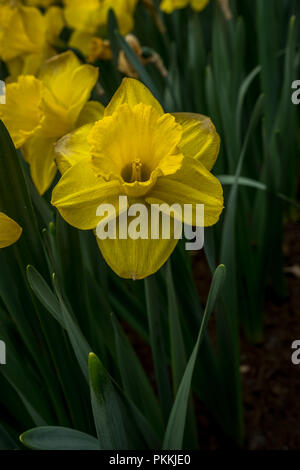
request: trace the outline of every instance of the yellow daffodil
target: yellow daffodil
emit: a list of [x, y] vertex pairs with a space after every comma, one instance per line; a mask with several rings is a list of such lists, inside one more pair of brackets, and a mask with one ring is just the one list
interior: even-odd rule
[[174, 10], [184, 8], [188, 6], [190, 6], [196, 11], [200, 11], [204, 9], [208, 4], [210, 0], [162, 0], [161, 4], [160, 5], [161, 10], [167, 13], [172, 13]]
[[61, 31], [64, 25], [62, 13], [63, 9], [56, 7], [51, 7], [44, 16], [38, 8], [21, 5], [16, 2], [7, 2], [0, 5], [0, 58], [6, 62], [11, 76], [11, 80], [15, 80], [19, 74], [36, 74], [45, 60], [56, 53], [52, 46], [55, 42]]
[[6, 88], [6, 104], [0, 105], [0, 116], [10, 133], [16, 147], [22, 149], [23, 156], [29, 164], [32, 178], [41, 195], [49, 188], [57, 171], [54, 159], [54, 145], [57, 140], [77, 127], [100, 117], [103, 112], [103, 106], [96, 102], [87, 102], [91, 92], [97, 81], [98, 75], [98, 69], [90, 65], [82, 65], [73, 52], [69, 51], [47, 61], [38, 78], [31, 76], [20, 76], [17, 82], [8, 84]]
[[[218, 220], [223, 208], [223, 194], [221, 184], [210, 172], [219, 152], [220, 141], [212, 122], [206, 116], [185, 114], [165, 114], [160, 104], [142, 83], [134, 79], [124, 79], [120, 87], [105, 110], [104, 117], [95, 123], [90, 123], [78, 129], [61, 139], [56, 146], [58, 157], [58, 164], [63, 176], [53, 191], [52, 204], [56, 206], [64, 219], [73, 226], [83, 230], [95, 229], [101, 218], [97, 214], [97, 208], [103, 203], [115, 206], [119, 222], [123, 214], [118, 204], [119, 196], [127, 196], [128, 206], [134, 203], [140, 203], [147, 207], [151, 204], [193, 204], [193, 211], [184, 222], [190, 225], [197, 225], [194, 208], [196, 204], [205, 204], [204, 226], [214, 225]], [[168, 240], [163, 238], [160, 231], [158, 239], [124, 239], [118, 235], [115, 239], [98, 240], [98, 244], [103, 256], [111, 268], [120, 276], [126, 278], [141, 279], [157, 271], [170, 256], [178, 241], [170, 236]]]
[[20, 237], [22, 232], [22, 228], [13, 220], [10, 218], [5, 214], [1, 212], [0, 213], [0, 249], [3, 248], [7, 247], [11, 245], [17, 241]]
[[65, 17], [68, 25], [72, 28], [76, 30], [94, 35], [102, 29], [102, 33], [106, 30], [109, 10], [113, 9], [117, 19], [120, 31], [124, 35], [131, 31], [134, 25], [133, 16], [138, 0], [68, 0], [64, 0], [65, 8]]

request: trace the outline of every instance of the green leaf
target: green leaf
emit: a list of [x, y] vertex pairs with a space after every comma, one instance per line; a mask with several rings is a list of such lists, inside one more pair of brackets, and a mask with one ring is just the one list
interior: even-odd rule
[[132, 419], [132, 416], [127, 407], [119, 391], [101, 362], [95, 354], [91, 353], [89, 356], [89, 370], [92, 406], [96, 428], [101, 450], [137, 450], [145, 447], [143, 440]]
[[118, 31], [115, 31], [115, 33], [121, 48], [122, 48], [131, 64], [139, 75], [140, 80], [144, 82], [144, 83], [158, 100], [162, 102], [161, 96], [155, 85], [154, 85], [152, 80], [146, 69], [145, 69], [140, 60], [136, 54], [131, 47]]
[[[251, 188], [257, 189], [263, 191], [268, 191], [268, 188], [266, 184], [256, 180], [249, 178], [239, 176], [237, 184], [240, 186], [245, 186]], [[217, 177], [223, 186], [224, 185], [231, 185], [235, 184], [236, 178], [234, 175], [218, 175]], [[298, 208], [300, 208], [300, 203], [280, 193], [276, 193], [275, 195], [280, 199]]]
[[165, 435], [163, 445], [163, 449], [168, 450], [181, 450], [182, 446], [186, 420], [190, 393], [193, 375], [196, 362], [200, 346], [203, 339], [207, 324], [215, 306], [219, 293], [224, 281], [225, 275], [225, 267], [221, 264], [216, 270], [213, 278], [206, 306], [196, 344], [191, 355], [183, 377], [178, 390], [174, 404], [172, 408]]
[[15, 442], [14, 440], [2, 425], [0, 423], [0, 451], [5, 450], [15, 450], [20, 448], [20, 447], [19, 443]]
[[37, 223], [29, 193], [26, 183], [22, 166], [18, 155], [8, 132], [2, 121], [0, 121], [0, 210], [16, 221], [23, 229], [22, 235], [16, 246], [21, 257], [25, 265], [31, 262], [35, 262], [39, 267], [43, 260], [43, 252]]
[[20, 437], [20, 441], [27, 447], [34, 450], [100, 450], [98, 442], [96, 438], [85, 433], [70, 428], [51, 426], [43, 426], [41, 427], [34, 428], [23, 433]]
[[172, 395], [170, 383], [168, 375], [169, 374], [168, 369], [166, 351], [164, 341], [160, 315], [161, 315], [161, 308], [159, 296], [159, 292], [156, 277], [152, 276], [145, 279], [146, 304], [150, 335], [150, 341], [153, 358], [156, 381], [163, 412], [165, 419], [167, 419], [171, 408], [172, 400]]
[[163, 421], [159, 405], [148, 379], [135, 352], [115, 316], [112, 316], [112, 320], [114, 328], [118, 361], [121, 376], [125, 394], [132, 400], [156, 431], [162, 436], [163, 434]]
[[170, 261], [166, 264], [166, 280], [168, 300], [169, 322], [171, 354], [171, 364], [173, 379], [173, 384], [174, 392], [176, 393], [186, 367], [186, 354], [180, 320], [180, 316], [179, 307], [175, 291]]
[[68, 333], [75, 354], [84, 376], [88, 381], [88, 356], [91, 351], [91, 349], [87, 341], [81, 331], [78, 325], [66, 306], [61, 294], [57, 281], [54, 274], [53, 280], [57, 297], [56, 297], [42, 277], [34, 267], [30, 266], [27, 269], [28, 281], [32, 289], [40, 301], [45, 307]]

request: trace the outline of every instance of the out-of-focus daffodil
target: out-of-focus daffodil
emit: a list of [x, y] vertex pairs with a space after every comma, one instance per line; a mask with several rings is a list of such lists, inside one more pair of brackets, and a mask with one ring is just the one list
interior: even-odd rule
[[[218, 156], [220, 142], [214, 126], [209, 119], [201, 115], [179, 114], [165, 114], [159, 103], [142, 83], [133, 79], [124, 79], [120, 87], [105, 110], [104, 117], [95, 123], [90, 123], [62, 138], [56, 146], [59, 166], [63, 174], [61, 179], [53, 191], [52, 204], [56, 206], [64, 219], [71, 225], [84, 230], [95, 229], [101, 218], [96, 214], [99, 204], [108, 203], [114, 206], [118, 215], [118, 203], [120, 194], [127, 196], [129, 205], [138, 202], [147, 206], [153, 203], [166, 203], [170, 206], [176, 203], [182, 206], [186, 204], [205, 204], [204, 226], [214, 225], [218, 220], [223, 208], [223, 194], [220, 182], [209, 172]], [[170, 256], [178, 241], [172, 238], [167, 240], [160, 235], [159, 239], [114, 239], [98, 240], [99, 247], [106, 261], [119, 276], [126, 278], [140, 279], [150, 275], [158, 270]], [[190, 225], [197, 225], [194, 209], [190, 219], [184, 221]]]
[[78, 50], [84, 55], [89, 63], [93, 63], [97, 60], [110, 60], [112, 57], [112, 53], [109, 40], [96, 37], [88, 33], [83, 32], [79, 31], [74, 31], [70, 38], [69, 46]]
[[10, 218], [5, 214], [1, 212], [0, 213], [0, 249], [3, 248], [7, 247], [15, 243], [20, 237], [22, 233], [22, 229], [15, 221]]
[[73, 52], [69, 51], [47, 61], [38, 78], [31, 76], [20, 76], [17, 82], [8, 84], [6, 88], [6, 104], [0, 105], [0, 117], [8, 129], [17, 148], [21, 147], [24, 157], [30, 166], [32, 178], [41, 195], [49, 188], [57, 171], [54, 159], [54, 145], [57, 140], [77, 127], [95, 120], [95, 112], [97, 117], [102, 113], [102, 104], [95, 102], [87, 102], [91, 92], [97, 81], [99, 71], [91, 65], [82, 65]]
[[43, 15], [38, 8], [22, 5], [16, 2], [7, 2], [0, 5], [0, 58], [7, 64], [12, 80], [16, 79], [19, 74], [29, 74], [36, 75], [44, 61], [56, 53], [52, 46], [55, 42], [64, 26], [63, 9], [56, 7], [52, 7]]
[[70, 38], [69, 45], [77, 49], [85, 55], [90, 63], [98, 59], [106, 60], [111, 59], [112, 55], [107, 38], [107, 29], [108, 13], [111, 8], [115, 12], [120, 31], [124, 36], [133, 29], [134, 25], [133, 17], [136, 5], [138, 0], [87, 0], [83, 2], [80, 0], [65, 0], [65, 16], [67, 24], [74, 30]]
[[210, 0], [162, 0], [161, 4], [160, 5], [161, 10], [167, 13], [172, 13], [174, 10], [184, 8], [188, 6], [190, 6], [196, 11], [200, 11], [204, 9], [208, 4]]
[[67, 23], [71, 28], [94, 35], [100, 31], [104, 32], [107, 28], [108, 12], [112, 8], [116, 16], [121, 34], [126, 34], [132, 30], [134, 25], [133, 17], [136, 5], [139, 0], [68, 0], [64, 0], [65, 8], [65, 16]]

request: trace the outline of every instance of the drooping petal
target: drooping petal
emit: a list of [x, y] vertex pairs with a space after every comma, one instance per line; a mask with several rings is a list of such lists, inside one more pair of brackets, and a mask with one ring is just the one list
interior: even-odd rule
[[173, 115], [178, 123], [182, 125], [183, 129], [183, 135], [179, 147], [181, 151], [185, 156], [198, 159], [209, 171], [213, 167], [219, 153], [220, 145], [220, 138], [213, 124], [209, 118], [203, 115], [188, 113], [174, 113]]
[[[146, 278], [159, 270], [171, 255], [179, 240], [172, 238], [172, 231], [169, 239], [163, 239], [160, 232], [160, 239], [152, 239], [150, 231], [151, 230], [150, 209], [148, 206], [149, 221], [148, 222], [149, 235], [148, 239], [138, 239], [134, 240], [129, 237], [126, 239], [119, 239], [118, 235], [119, 231], [119, 218], [117, 224], [117, 239], [112, 239], [108, 238], [104, 240], [97, 238], [98, 245], [105, 260], [112, 270], [118, 275], [123, 278], [137, 280]], [[128, 227], [133, 219], [128, 218]]]
[[59, 171], [63, 174], [71, 167], [83, 160], [86, 160], [90, 158], [90, 147], [87, 139], [95, 123], [89, 123], [84, 126], [80, 127], [72, 132], [68, 134], [58, 141], [55, 147], [56, 160]]
[[85, 160], [75, 165], [65, 172], [61, 179], [54, 189], [52, 195], [52, 204], [56, 206], [62, 216], [70, 225], [83, 230], [95, 229], [101, 219], [96, 214], [98, 206], [103, 203], [117, 205], [120, 188], [120, 183], [116, 180], [108, 182], [97, 176], [93, 170], [90, 161]]
[[[175, 213], [174, 217], [188, 224], [193, 226], [197, 224], [196, 213], [197, 204], [204, 204], [204, 226], [209, 226], [213, 225], [218, 221], [223, 208], [223, 192], [222, 187], [218, 179], [209, 172], [201, 163], [194, 159], [186, 157], [183, 161], [181, 169], [173, 175], [163, 177], [158, 179], [150, 194], [146, 198], [147, 203], [152, 204], [161, 204], [166, 203], [170, 206], [174, 204], [181, 204], [182, 210], [179, 215]], [[183, 221], [180, 215], [185, 213], [183, 209], [184, 204], [192, 204], [192, 219], [186, 215]]]
[[37, 189], [42, 196], [50, 187], [57, 172], [57, 168], [55, 162], [55, 156], [54, 149], [55, 139], [51, 138], [46, 138], [34, 136], [26, 142], [22, 149], [24, 159], [29, 163], [31, 176], [34, 183]]
[[119, 106], [123, 104], [127, 104], [131, 107], [141, 103], [153, 106], [159, 114], [163, 114], [163, 110], [160, 104], [154, 97], [150, 91], [139, 81], [135, 79], [131, 78], [124, 78], [120, 86], [112, 98], [109, 104], [106, 108], [105, 112], [105, 116], [110, 116], [116, 111]]
[[5, 214], [1, 212], [0, 213], [0, 248], [4, 248], [9, 246], [16, 242], [20, 237], [22, 232], [22, 228], [13, 220], [10, 218]]
[[41, 81], [32, 76], [20, 76], [17, 82], [15, 83], [8, 84], [6, 88], [6, 104], [0, 104], [0, 116], [10, 133], [16, 147], [18, 148], [23, 145], [26, 140], [35, 133], [40, 126], [44, 118], [44, 117], [41, 107], [41, 101], [43, 86]]

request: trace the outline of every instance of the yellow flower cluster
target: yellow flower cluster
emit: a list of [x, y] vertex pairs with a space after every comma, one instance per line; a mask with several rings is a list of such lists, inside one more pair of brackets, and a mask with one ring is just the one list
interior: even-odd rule
[[36, 74], [45, 60], [56, 53], [54, 46], [57, 39], [64, 26], [64, 22], [62, 9], [54, 6], [48, 9], [44, 15], [38, 8], [23, 5], [16, 2], [8, 1], [0, 4], [0, 59], [6, 63], [12, 79], [16, 79], [21, 74]]
[[102, 105], [97, 102], [88, 102], [91, 92], [97, 81], [99, 71], [91, 65], [82, 65], [74, 53], [70, 51], [48, 59], [37, 78], [32, 75], [19, 75], [17, 82], [11, 83], [6, 87], [6, 104], [0, 106], [0, 116], [10, 133], [16, 147], [22, 149], [25, 160], [29, 163], [32, 178], [41, 195], [49, 188], [57, 171], [54, 159], [54, 145], [57, 140], [72, 130], [77, 126], [93, 120], [94, 114], [102, 111]]
[[[129, 211], [129, 205], [139, 203], [148, 208], [153, 204], [172, 206], [176, 203], [181, 209], [186, 204], [192, 205], [192, 210], [185, 220], [175, 211], [171, 217], [192, 226], [200, 225], [195, 210], [198, 204], [205, 205], [205, 215], [201, 226], [210, 226], [217, 222], [223, 207], [223, 194], [220, 182], [210, 173], [219, 152], [220, 139], [210, 119], [204, 116], [184, 113], [166, 114], [161, 105], [140, 81], [125, 78], [106, 108], [97, 101], [89, 101], [98, 80], [98, 68], [81, 62], [71, 50], [57, 55], [54, 46], [65, 24], [73, 29], [72, 42], [78, 40], [82, 48], [85, 40], [92, 41], [95, 57], [103, 46], [101, 38], [93, 37], [106, 27], [108, 10], [113, 7], [123, 35], [133, 29], [133, 14], [138, 0], [64, 0], [64, 8], [53, 6], [51, 1], [5, 2], [0, 2], [0, 56], [8, 65], [10, 77], [6, 87], [6, 103], [0, 105], [0, 116], [7, 128], [16, 147], [21, 149], [22, 155], [29, 165], [32, 179], [41, 196], [50, 188], [58, 169], [62, 176], [52, 193], [52, 203], [67, 222], [78, 229], [95, 231], [104, 214], [99, 215], [97, 208], [103, 204], [110, 204], [116, 208], [115, 223], [119, 224], [122, 216]], [[120, 237], [97, 239], [99, 247], [109, 266], [120, 276], [125, 278], [142, 279], [157, 271], [169, 257], [179, 240], [172, 235], [167, 240], [160, 231], [156, 240], [150, 236], [133, 239]], [[21, 234], [21, 228], [4, 214], [0, 213], [0, 248], [15, 242]], [[119, 196], [126, 196], [128, 204], [122, 210], [118, 204]], [[199, 1], [190, 4], [199, 7]], [[35, 6], [49, 7], [41, 10]]]
[[161, 4], [160, 5], [161, 10], [167, 13], [172, 13], [174, 10], [184, 8], [188, 6], [190, 6], [196, 11], [200, 11], [204, 9], [208, 4], [210, 0], [162, 0]]

